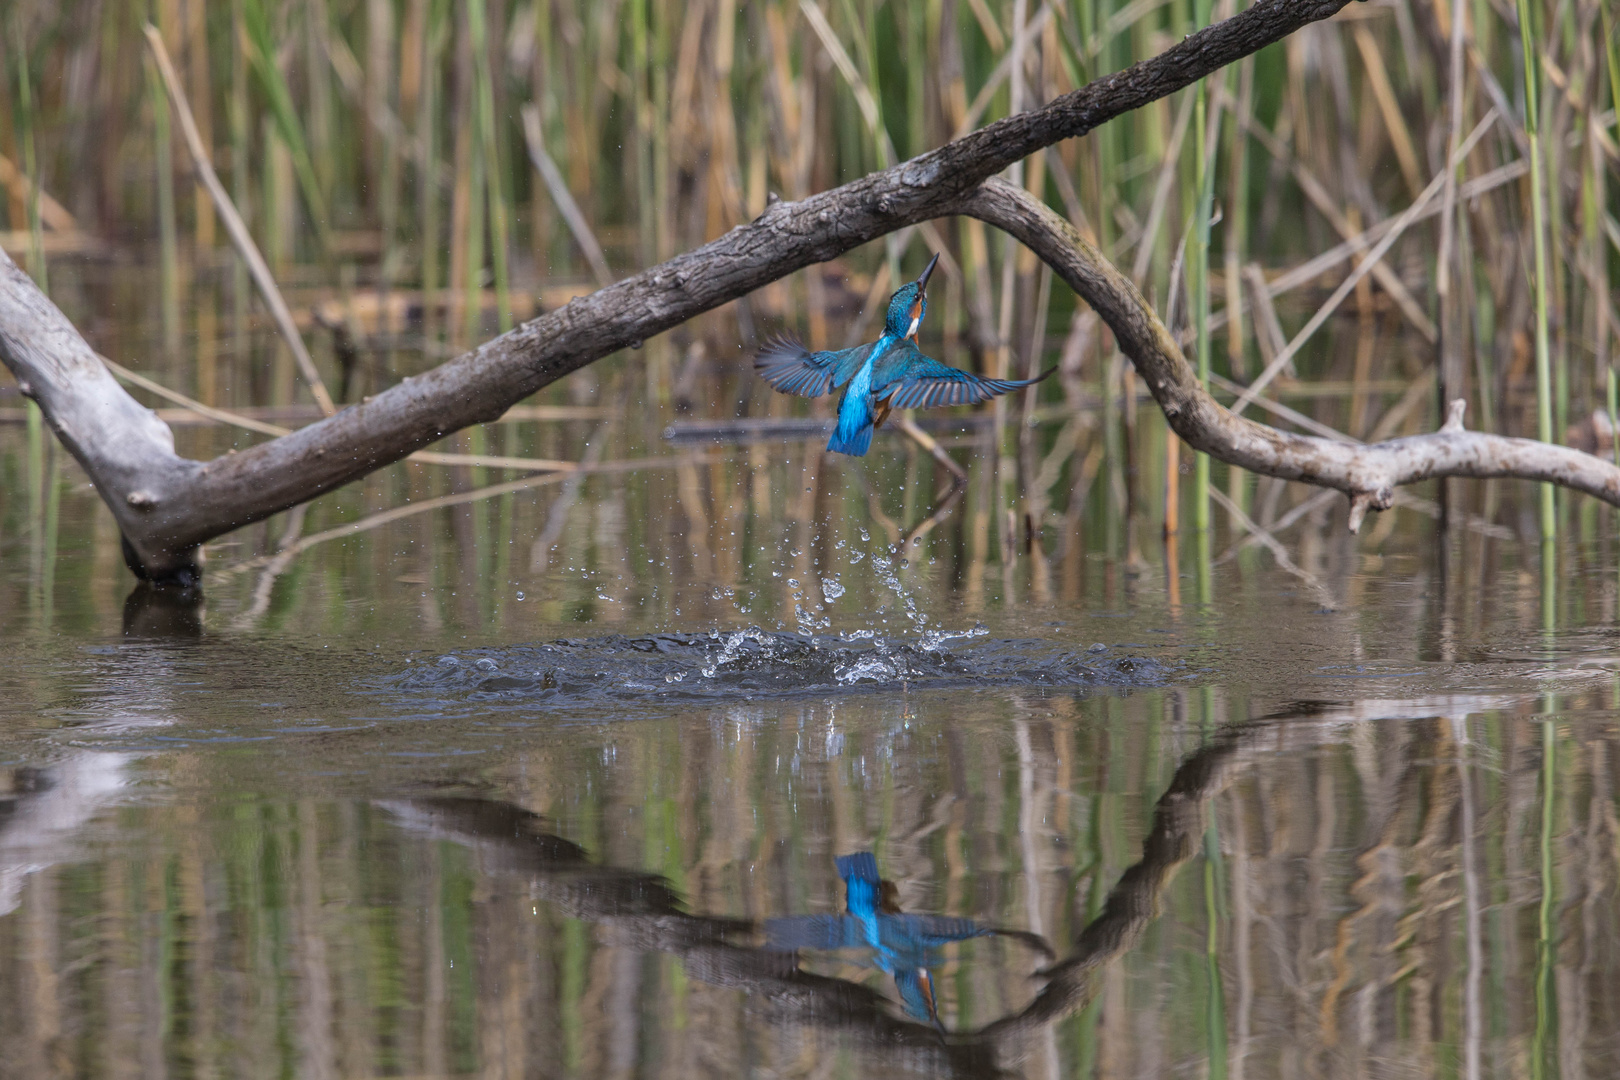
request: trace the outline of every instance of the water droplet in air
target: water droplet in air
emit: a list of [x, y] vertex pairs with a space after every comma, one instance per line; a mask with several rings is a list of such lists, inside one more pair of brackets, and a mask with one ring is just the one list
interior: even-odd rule
[[826, 602], [830, 603], [843, 595], [846, 590], [836, 577], [828, 577], [821, 579], [822, 592]]

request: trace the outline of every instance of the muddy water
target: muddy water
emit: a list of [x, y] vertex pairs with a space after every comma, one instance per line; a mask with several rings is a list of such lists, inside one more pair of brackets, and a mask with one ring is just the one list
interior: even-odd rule
[[[1463, 524], [1442, 535], [1427, 514], [1403, 509], [1352, 541], [1336, 500], [1279, 529], [1295, 573], [1255, 546], [1230, 555], [1202, 581], [1189, 538], [1168, 552], [1151, 507], [1164, 439], [1145, 410], [1134, 462], [1082, 465], [1107, 431], [1103, 416], [1038, 425], [1039, 450], [1074, 442], [1035, 535], [1003, 539], [985, 429], [964, 422], [940, 434], [975, 463], [966, 492], [914, 543], [947, 479], [917, 450], [889, 436], [862, 462], [823, 458], [815, 441], [667, 443], [665, 424], [728, 413], [738, 387], [728, 368], [696, 384], [717, 407], [682, 414], [668, 398], [681, 358], [652, 346], [544, 402], [578, 412], [495, 427], [485, 451], [634, 464], [376, 523], [369, 516], [508, 478], [402, 465], [214, 546], [200, 597], [132, 590], [110, 519], [69, 463], [35, 459], [57, 485], [54, 518], [32, 515], [26, 428], [0, 425], [0, 1052], [0, 1076], [1243, 1076], [1608, 1076], [1620, 1071], [1615, 575], [1610, 519], [1572, 504], [1550, 591], [1516, 524], [1533, 491], [1465, 489]], [[181, 447], [201, 457], [231, 444], [222, 429], [179, 427]], [[1311, 493], [1288, 488], [1270, 504], [1274, 522]], [[1213, 555], [1240, 539], [1218, 513]], [[844, 858], [870, 852], [874, 887]]]

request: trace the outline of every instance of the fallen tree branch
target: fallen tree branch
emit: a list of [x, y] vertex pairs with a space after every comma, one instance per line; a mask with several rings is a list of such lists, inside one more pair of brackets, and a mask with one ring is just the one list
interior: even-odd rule
[[1162, 54], [886, 170], [800, 201], [772, 203], [758, 219], [690, 252], [565, 305], [434, 369], [303, 429], [205, 463], [177, 456], [170, 429], [123, 391], [63, 314], [0, 252], [0, 355], [89, 475], [118, 520], [131, 570], [157, 580], [195, 581], [202, 542], [337, 488], [466, 426], [496, 420], [507, 408], [564, 375], [800, 269], [899, 230], [937, 217], [968, 214], [1004, 229], [1035, 251], [1107, 321], [1178, 434], [1196, 448], [1251, 471], [1338, 488], [1351, 496], [1355, 524], [1367, 510], [1389, 507], [1395, 486], [1437, 476], [1511, 476], [1559, 483], [1620, 505], [1620, 468], [1568, 448], [1452, 430], [1367, 447], [1289, 434], [1231, 415], [1203, 390], [1177, 345], [1135, 288], [1055, 213], [1017, 188], [989, 178], [1033, 152], [1174, 92], [1344, 7], [1348, 0], [1260, 0], [1240, 14], [1190, 36]]

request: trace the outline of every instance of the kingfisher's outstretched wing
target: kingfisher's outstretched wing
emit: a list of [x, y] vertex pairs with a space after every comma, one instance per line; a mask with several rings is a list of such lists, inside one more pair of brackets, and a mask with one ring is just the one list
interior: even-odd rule
[[874, 366], [873, 395], [893, 409], [975, 404], [1041, 381], [1055, 371], [1055, 367], [1033, 380], [994, 379], [947, 366], [923, 354], [908, 340], [895, 346]]
[[755, 372], [778, 391], [810, 398], [819, 397], [848, 382], [860, 368], [872, 346], [867, 343], [847, 350], [811, 352], [798, 342], [788, 338], [776, 338], [767, 344], [755, 358]]

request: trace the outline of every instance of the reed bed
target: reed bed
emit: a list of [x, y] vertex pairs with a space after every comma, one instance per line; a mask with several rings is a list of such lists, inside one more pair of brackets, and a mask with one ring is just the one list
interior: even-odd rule
[[[522, 0], [161, 0], [143, 4], [12, 1], [0, 56], [0, 243], [39, 276], [130, 258], [154, 264], [160, 287], [116, 318], [139, 328], [149, 374], [210, 406], [286, 405], [303, 393], [284, 345], [253, 330], [259, 304], [193, 172], [141, 31], [150, 20], [173, 59], [212, 162], [294, 307], [340, 312], [316, 358], [324, 379], [350, 401], [459, 351], [541, 308], [699, 244], [762, 212], [771, 197], [799, 198], [923, 150], [1156, 52], [1236, 6], [1207, 0], [694, 0], [690, 2]], [[1017, 181], [1062, 211], [1136, 277], [1220, 394], [1242, 395], [1279, 425], [1368, 439], [1433, 427], [1442, 397], [1467, 397], [1477, 427], [1611, 448], [1605, 408], [1614, 356], [1620, 39], [1602, 0], [1388, 1], [1353, 7], [1193, 89], [1023, 162]], [[833, 347], [864, 333], [883, 294], [937, 246], [949, 250], [929, 343], [945, 362], [1003, 374], [1063, 366], [1028, 407], [1001, 401], [980, 451], [995, 456], [994, 482], [967, 496], [968, 544], [1004, 561], [1061, 545], [1083, 519], [1110, 555], [1139, 562], [1142, 535], [1194, 526], [1198, 566], [1210, 561], [1208, 462], [1183, 489], [1181, 449], [1149, 407], [1109, 334], [1026, 253], [970, 221], [936, 222], [775, 285], [628, 354], [638, 373], [627, 393], [652, 411], [787, 416], [797, 405], [750, 386], [746, 359], [757, 337], [780, 327]], [[1247, 478], [1220, 464], [1234, 533], [1269, 528], [1311, 492]], [[521, 452], [518, 439], [491, 427], [456, 439], [475, 456]], [[544, 396], [581, 404], [605, 375], [586, 371]], [[1086, 399], [1113, 407], [1037, 425], [1035, 414]], [[1468, 495], [1487, 519], [1504, 513], [1495, 489]], [[1538, 523], [1549, 540], [1572, 500], [1559, 498]], [[1319, 387], [1296, 411], [1280, 400]]]

